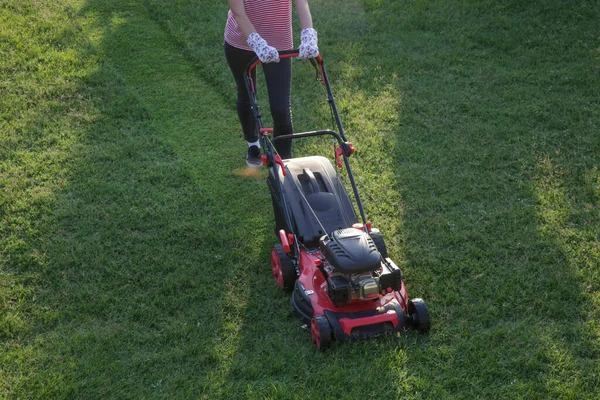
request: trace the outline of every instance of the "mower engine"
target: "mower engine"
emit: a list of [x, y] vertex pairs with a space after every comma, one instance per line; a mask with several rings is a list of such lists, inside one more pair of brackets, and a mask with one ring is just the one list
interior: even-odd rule
[[348, 305], [355, 301], [363, 301], [376, 300], [382, 295], [401, 289], [402, 281], [401, 271], [391, 259], [382, 257], [371, 237], [363, 231], [355, 228], [339, 229], [320, 239], [320, 249], [325, 259], [321, 269], [326, 277], [329, 296], [336, 307]]

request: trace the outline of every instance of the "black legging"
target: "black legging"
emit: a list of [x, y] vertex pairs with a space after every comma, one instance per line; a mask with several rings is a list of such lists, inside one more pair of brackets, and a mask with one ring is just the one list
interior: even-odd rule
[[[293, 128], [291, 118], [291, 77], [292, 73], [291, 58], [281, 59], [279, 63], [266, 63], [262, 65], [267, 86], [269, 101], [273, 122], [274, 136], [293, 134]], [[254, 52], [241, 49], [232, 46], [225, 42], [225, 56], [236, 82], [237, 88], [237, 110], [245, 139], [249, 142], [256, 142], [259, 138], [255, 120], [251, 109], [251, 105], [246, 88], [244, 77], [247, 72], [246, 68], [250, 60], [255, 56]], [[276, 141], [275, 147], [280, 156], [284, 159], [291, 158], [291, 140]], [[256, 69], [252, 77], [256, 91], [257, 84], [256, 79]]]

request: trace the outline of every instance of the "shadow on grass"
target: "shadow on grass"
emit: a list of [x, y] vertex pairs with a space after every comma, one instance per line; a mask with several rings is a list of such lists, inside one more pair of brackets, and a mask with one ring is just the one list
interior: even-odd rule
[[196, 79], [192, 68], [148, 20], [142, 7], [114, 2], [89, 2], [79, 15], [95, 38], [104, 57], [96, 74], [88, 77], [80, 92], [92, 97], [97, 110], [97, 121], [71, 156], [79, 162], [57, 200], [50, 231], [41, 251], [49, 261], [38, 296], [41, 305], [57, 314], [51, 329], [37, 333], [33, 348], [41, 350], [23, 357], [36, 357], [39, 369], [25, 372], [30, 378], [15, 390], [23, 396], [96, 398], [159, 397], [169, 393], [186, 398], [203, 391], [202, 371], [221, 364], [231, 351], [232, 323], [244, 297], [229, 289], [243, 284], [243, 267], [252, 262], [252, 248], [256, 240], [244, 233], [249, 225], [260, 232], [263, 221], [247, 205], [264, 202], [257, 182], [234, 177], [232, 170], [242, 161], [243, 145], [235, 147], [228, 122], [235, 114], [223, 117], [223, 103]]

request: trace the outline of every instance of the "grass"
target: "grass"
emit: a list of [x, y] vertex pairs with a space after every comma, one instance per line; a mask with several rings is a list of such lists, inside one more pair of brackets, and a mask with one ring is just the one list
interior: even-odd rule
[[[595, 399], [600, 395], [599, 359], [600, 255], [600, 101], [600, 6], [597, 1], [540, 2], [348, 0], [344, 7], [321, 0], [310, 2], [321, 47], [347, 133], [358, 149], [352, 163], [369, 218], [383, 231], [390, 254], [403, 269], [410, 295], [426, 299], [434, 322], [429, 336], [407, 335], [337, 346], [321, 355], [290, 315], [289, 299], [274, 286], [269, 269], [273, 219], [265, 181], [240, 174], [244, 150], [235, 110], [234, 87], [220, 47], [227, 2], [76, 0], [0, 0], [0, 344], [0, 398], [401, 398]], [[314, 72], [296, 62], [293, 94], [294, 120], [298, 131], [330, 126], [321, 90], [308, 83]], [[312, 154], [318, 146], [300, 142], [296, 154]]]

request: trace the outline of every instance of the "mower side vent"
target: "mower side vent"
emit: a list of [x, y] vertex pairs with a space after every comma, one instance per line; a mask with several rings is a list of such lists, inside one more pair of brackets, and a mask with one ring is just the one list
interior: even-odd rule
[[374, 249], [374, 251], [378, 251], [377, 247], [374, 242], [375, 241], [372, 240], [368, 241], [369, 248], [373, 251]]
[[337, 256], [339, 257], [343, 257], [350, 258], [346, 253], [345, 250], [336, 242], [334, 241], [330, 243], [329, 250]]

